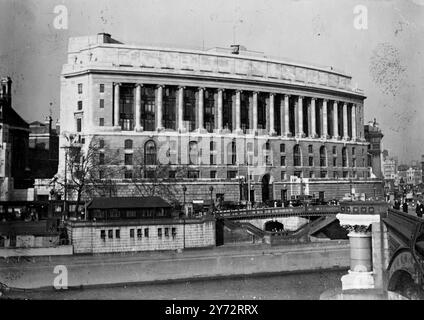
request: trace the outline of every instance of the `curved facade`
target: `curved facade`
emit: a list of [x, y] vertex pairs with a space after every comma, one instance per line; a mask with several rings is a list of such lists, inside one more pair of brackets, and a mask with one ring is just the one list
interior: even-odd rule
[[[121, 179], [148, 179], [148, 169], [140, 174], [136, 158], [153, 171], [159, 163], [168, 166], [169, 176], [187, 185], [187, 200], [203, 199], [211, 193], [213, 198], [225, 196], [225, 200], [238, 200], [253, 197], [257, 201], [282, 198], [301, 193], [320, 195], [326, 198], [340, 197], [354, 188], [357, 193], [365, 192], [368, 196], [380, 191], [381, 183], [370, 177], [370, 169], [367, 158], [368, 146], [364, 136], [364, 95], [360, 90], [352, 88], [351, 77], [333, 70], [284, 62], [264, 57], [215, 51], [201, 51], [131, 46], [120, 43], [106, 34], [71, 39], [69, 43], [68, 62], [63, 66], [61, 84], [61, 130], [79, 134], [85, 144], [94, 137], [109, 149], [120, 150], [124, 171], [114, 178]], [[250, 180], [251, 192], [246, 196], [243, 184]], [[61, 168], [64, 158], [62, 149]]]

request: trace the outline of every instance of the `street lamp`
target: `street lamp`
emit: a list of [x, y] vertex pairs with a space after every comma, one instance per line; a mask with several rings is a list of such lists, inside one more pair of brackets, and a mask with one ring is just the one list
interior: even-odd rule
[[211, 203], [212, 213], [214, 210], [213, 195], [213, 190], [214, 190], [213, 186], [210, 186], [209, 190], [210, 190]]
[[187, 187], [185, 185], [182, 187], [183, 193], [183, 202], [184, 214], [186, 214], [186, 195]]

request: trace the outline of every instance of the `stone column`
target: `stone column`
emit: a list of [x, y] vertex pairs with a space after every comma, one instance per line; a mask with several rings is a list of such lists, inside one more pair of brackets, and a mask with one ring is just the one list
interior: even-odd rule
[[333, 138], [335, 139], [339, 139], [338, 124], [338, 106], [337, 101], [334, 101], [333, 106]]
[[257, 131], [258, 117], [258, 92], [254, 91], [253, 94], [252, 100], [253, 100], [252, 112], [253, 120], [253, 124], [252, 128], [254, 133], [258, 132]]
[[304, 137], [303, 122], [303, 96], [298, 96], [298, 137]]
[[[269, 96], [269, 135], [276, 135], [276, 133], [274, 127], [274, 101], [275, 95], [274, 93], [270, 93]], [[268, 117], [267, 118], [268, 120]]]
[[185, 131], [183, 120], [183, 116], [184, 98], [184, 91], [185, 87], [181, 86], [179, 87], [178, 96], [178, 109], [177, 107], [178, 113], [177, 115], [178, 119], [178, 129], [180, 132]]
[[163, 124], [163, 90], [164, 86], [162, 85], [158, 85], [157, 88], [157, 131], [161, 131], [164, 129]]
[[327, 139], [328, 137], [328, 111], [327, 104], [328, 100], [326, 99], [323, 100], [323, 105], [322, 107], [323, 111], [322, 128], [321, 127], [322, 134], [322, 138]]
[[241, 95], [242, 91], [240, 90], [236, 90], [236, 94], [235, 113], [235, 132], [238, 133], [242, 133], [241, 126]]
[[204, 92], [205, 88], [201, 87], [198, 90], [198, 98], [199, 102], [198, 109], [198, 130], [199, 132], [203, 132], [205, 131], [204, 126]]
[[224, 89], [219, 88], [217, 92], [217, 127], [220, 133], [223, 129], [223, 93]]
[[336, 217], [340, 221], [340, 225], [349, 231], [348, 235], [350, 242], [350, 269], [347, 275], [345, 275], [341, 278], [343, 290], [360, 289], [374, 289], [375, 285], [373, 273], [372, 250], [371, 225], [374, 223], [380, 222], [380, 217], [378, 214], [374, 215], [368, 214], [337, 214]]
[[289, 99], [290, 95], [284, 95], [284, 124], [285, 134], [283, 134], [287, 137], [291, 136], [290, 128], [289, 123]]
[[311, 112], [311, 129], [310, 127], [311, 136], [312, 138], [316, 138], [317, 135], [316, 130], [316, 98], [311, 98], [311, 106], [310, 104]]
[[348, 140], [349, 139], [348, 130], [348, 117], [347, 106], [347, 102], [343, 103], [343, 138], [344, 140]]
[[119, 106], [120, 102], [120, 83], [115, 83], [114, 86], [114, 127], [118, 129], [120, 128], [119, 118], [120, 118]]
[[352, 127], [352, 140], [356, 140], [357, 137], [355, 136], [357, 135], [356, 130], [356, 105], [354, 104], [353, 103], [351, 111]]
[[135, 131], [143, 131], [144, 128], [142, 127], [141, 122], [141, 92], [142, 84], [136, 84], [135, 91]]

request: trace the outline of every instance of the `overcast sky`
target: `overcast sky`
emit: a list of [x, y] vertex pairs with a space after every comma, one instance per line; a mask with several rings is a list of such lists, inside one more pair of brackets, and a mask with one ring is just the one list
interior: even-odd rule
[[[14, 82], [14, 107], [26, 121], [42, 120], [48, 115], [51, 101], [53, 117], [56, 121], [59, 114], [60, 73], [62, 65], [66, 61], [67, 41], [69, 37], [107, 32], [120, 41], [129, 43], [169, 45], [193, 48], [227, 47], [235, 42], [252, 50], [301, 62], [329, 66], [342, 70], [351, 75], [354, 83], [365, 92], [365, 121], [376, 118], [384, 134], [383, 145], [391, 155], [397, 155], [401, 161], [419, 160], [424, 151], [424, 137], [422, 129], [424, 125], [424, 67], [423, 63], [424, 37], [424, 0], [291, 0], [239, 0], [103, 0], [99, 1], [63, 0], [0, 0], [0, 76], [10, 75]], [[58, 5], [65, 5], [69, 14], [68, 29], [56, 29], [53, 22], [56, 16], [53, 9]], [[367, 29], [357, 30], [354, 25], [354, 19], [359, 15], [353, 11], [358, 4], [367, 7]]]

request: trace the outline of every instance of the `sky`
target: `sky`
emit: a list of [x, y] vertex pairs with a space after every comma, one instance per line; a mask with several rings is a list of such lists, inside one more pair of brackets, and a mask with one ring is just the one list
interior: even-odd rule
[[[68, 37], [81, 36], [106, 32], [121, 42], [154, 45], [169, 45], [182, 48], [199, 48], [228, 47], [234, 43], [243, 45], [249, 50], [263, 52], [268, 55], [319, 66], [332, 66], [345, 72], [353, 77], [353, 83], [365, 91], [365, 122], [376, 119], [384, 135], [383, 148], [389, 150], [389, 155], [397, 156], [401, 162], [408, 163], [412, 160], [419, 160], [424, 152], [424, 135], [421, 130], [424, 123], [424, 66], [423, 62], [424, 42], [424, 0], [208, 0], [0, 0], [0, 76], [11, 75], [13, 82], [13, 107], [26, 121], [43, 120], [51, 113], [55, 121], [59, 114], [60, 78], [61, 69], [66, 60]], [[54, 21], [59, 14], [54, 8], [61, 5], [67, 9], [67, 28], [59, 29]]]

